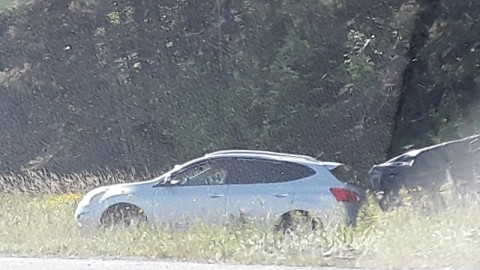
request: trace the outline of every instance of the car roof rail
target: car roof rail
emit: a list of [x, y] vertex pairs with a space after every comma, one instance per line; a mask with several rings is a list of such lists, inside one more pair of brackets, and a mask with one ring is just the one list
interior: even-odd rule
[[318, 162], [318, 160], [310, 156], [293, 154], [283, 153], [269, 151], [253, 150], [220, 150], [222, 151], [218, 151], [210, 153], [205, 155], [206, 157], [219, 155], [238, 154], [254, 154], [270, 156], [283, 157], [289, 157], [302, 159], [310, 161], [314, 161]]

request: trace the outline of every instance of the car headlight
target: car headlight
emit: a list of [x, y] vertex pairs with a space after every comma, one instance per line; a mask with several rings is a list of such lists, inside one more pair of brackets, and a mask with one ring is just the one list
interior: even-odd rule
[[75, 216], [76, 220], [81, 220], [85, 215], [85, 213], [80, 213]]

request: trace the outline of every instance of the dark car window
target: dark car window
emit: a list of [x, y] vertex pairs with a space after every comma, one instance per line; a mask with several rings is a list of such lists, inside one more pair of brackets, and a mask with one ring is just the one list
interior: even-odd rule
[[247, 158], [222, 158], [205, 161], [190, 166], [172, 175], [172, 182], [178, 182], [178, 185], [190, 186], [207, 185], [234, 184], [276, 183], [292, 181], [314, 175], [315, 171], [307, 166], [290, 162], [282, 161], [276, 161], [261, 159]]
[[295, 180], [310, 176], [315, 174], [315, 171], [307, 166], [289, 162], [281, 161], [275, 161], [260, 159], [236, 159], [230, 163], [231, 168], [229, 176], [227, 180], [229, 184], [243, 184], [266, 183], [273, 183], [286, 182]]
[[330, 173], [334, 175], [336, 178], [342, 182], [347, 183], [353, 185], [360, 185], [360, 181], [355, 171], [351, 169], [345, 165], [341, 165], [331, 170], [330, 169]]
[[176, 173], [172, 174], [171, 182], [178, 182], [178, 185], [190, 186], [207, 185], [218, 185], [225, 184], [228, 173], [225, 162], [221, 160], [213, 160], [211, 161], [204, 161], [192, 165]]

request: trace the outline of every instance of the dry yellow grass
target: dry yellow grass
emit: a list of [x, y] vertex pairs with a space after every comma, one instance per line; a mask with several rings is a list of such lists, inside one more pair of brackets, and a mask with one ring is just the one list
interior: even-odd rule
[[311, 232], [286, 237], [269, 229], [261, 229], [252, 224], [248, 224], [241, 227], [222, 227], [199, 224], [187, 230], [174, 230], [166, 228], [151, 228], [146, 226], [138, 228], [115, 228], [91, 230], [78, 228], [73, 220], [74, 205], [79, 196], [75, 194], [30, 196], [20, 193], [16, 194], [4, 194], [0, 196], [0, 253], [17, 253], [31, 255], [49, 255], [91, 257], [127, 257], [132, 256], [148, 258], [168, 258], [207, 261], [221, 261], [225, 262], [309, 265], [322, 265], [340, 262], [352, 265], [352, 260], [344, 257], [346, 253], [351, 252], [345, 232], [338, 228], [332, 228], [324, 232]]
[[13, 173], [0, 175], [0, 192], [7, 193], [45, 194], [82, 193], [95, 187], [114, 184], [138, 181], [148, 179], [154, 176], [148, 173], [139, 174], [134, 171], [127, 172], [125, 171], [106, 171], [94, 173], [88, 172], [61, 174], [45, 170], [38, 171], [27, 171], [20, 173]]
[[480, 258], [476, 251], [480, 244], [480, 225], [478, 221], [480, 216], [480, 206], [479, 199], [476, 195], [469, 198], [450, 200], [446, 209], [441, 209], [433, 213], [427, 213], [412, 206], [399, 209], [391, 213], [381, 215], [375, 223], [377, 233], [371, 234], [364, 239], [362, 255], [357, 258], [356, 262], [357, 266], [370, 267], [378, 266], [395, 268], [402, 267], [406, 268], [441, 267], [468, 268], [480, 268]]
[[32, 255], [46, 255], [92, 257], [137, 257], [153, 259], [166, 258], [199, 261], [299, 265], [331, 265], [369, 267], [480, 267], [480, 259], [476, 254], [476, 249], [480, 244], [480, 225], [478, 221], [480, 205], [477, 195], [461, 200], [450, 194], [444, 194], [449, 206], [434, 213], [427, 213], [421, 205], [413, 204], [389, 213], [384, 213], [372, 202], [362, 211], [357, 227], [351, 228], [332, 226], [321, 232], [306, 232], [287, 236], [250, 224], [239, 227], [221, 227], [199, 224], [187, 230], [182, 231], [165, 228], [118, 228], [87, 230], [78, 228], [73, 219], [73, 211], [82, 191], [88, 187], [134, 180], [133, 175], [125, 174], [102, 176], [91, 174], [68, 176], [66, 181], [58, 175], [52, 177], [46, 171], [23, 178], [16, 175], [4, 176], [0, 181], [10, 180], [2, 183], [0, 197], [0, 253]]

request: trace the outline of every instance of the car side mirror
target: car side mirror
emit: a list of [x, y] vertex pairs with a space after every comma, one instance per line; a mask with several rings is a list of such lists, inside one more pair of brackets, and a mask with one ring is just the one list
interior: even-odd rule
[[169, 175], [165, 177], [164, 180], [155, 185], [155, 187], [162, 186], [174, 186], [179, 184], [183, 181], [179, 179], [173, 179], [172, 180], [171, 175]]
[[170, 181], [171, 177], [172, 176], [168, 175], [164, 177], [163, 176], [162, 180], [158, 181], [154, 186], [154, 187], [158, 187], [170, 185]]

